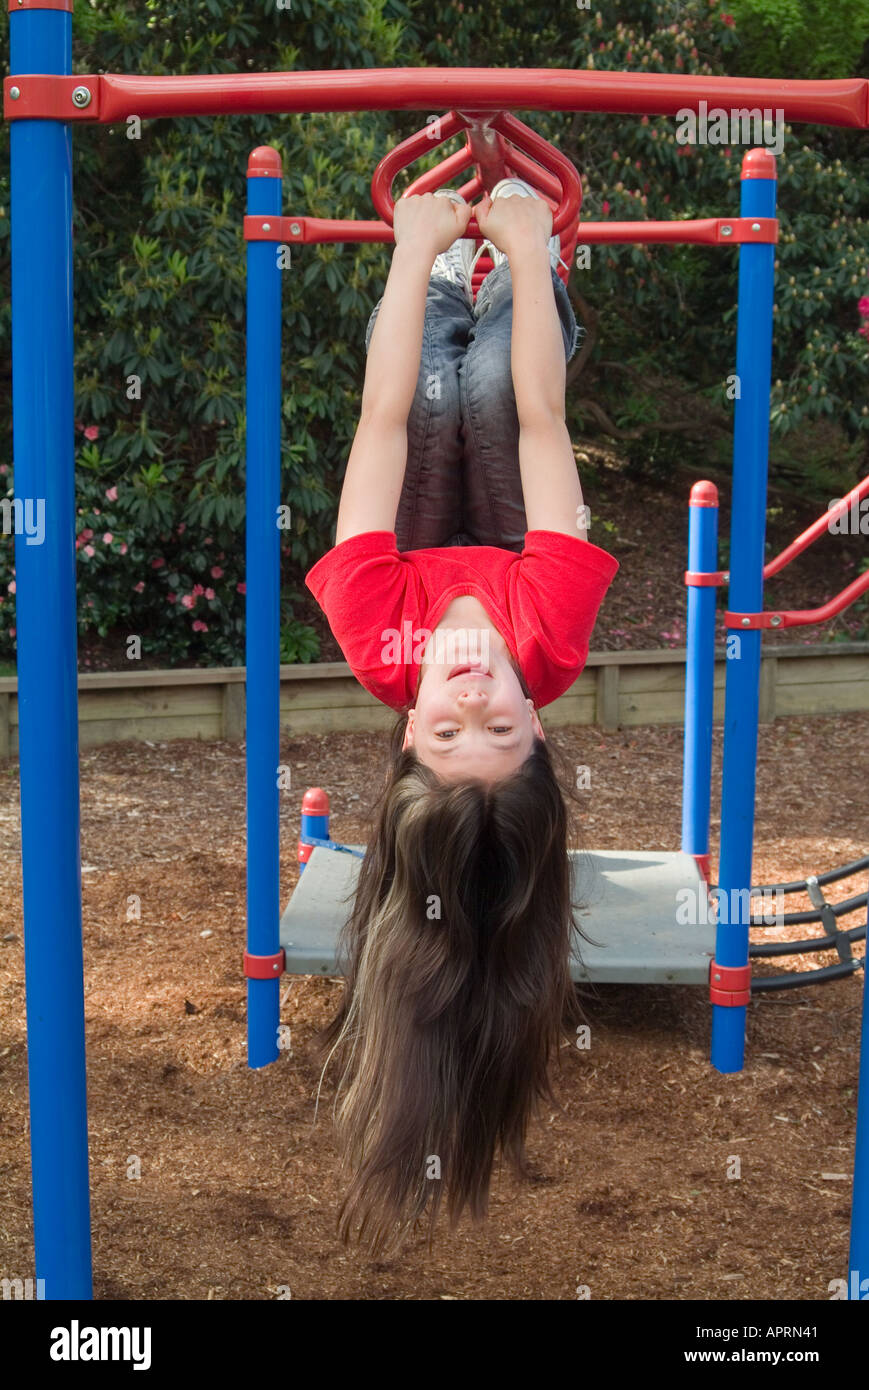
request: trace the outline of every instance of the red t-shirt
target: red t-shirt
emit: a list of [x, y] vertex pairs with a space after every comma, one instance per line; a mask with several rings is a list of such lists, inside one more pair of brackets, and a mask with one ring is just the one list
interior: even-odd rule
[[332, 548], [308, 573], [305, 581], [328, 619], [332, 631], [357, 679], [376, 698], [397, 711], [406, 711], [414, 704], [420, 667], [411, 642], [403, 642], [400, 651], [412, 658], [405, 663], [383, 658], [386, 646], [397, 635], [425, 629], [433, 632], [452, 600], [464, 594], [478, 598], [517, 662], [537, 708], [549, 704], [570, 687], [585, 664], [590, 637], [604, 594], [620, 566], [613, 556], [589, 542], [556, 531], [527, 531], [522, 554], [494, 547], [450, 547], [398, 552], [394, 531], [362, 532]]

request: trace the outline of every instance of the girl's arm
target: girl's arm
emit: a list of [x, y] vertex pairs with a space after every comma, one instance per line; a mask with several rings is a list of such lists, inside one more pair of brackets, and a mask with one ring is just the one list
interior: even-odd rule
[[429, 279], [436, 256], [462, 234], [472, 210], [429, 193], [399, 199], [394, 209], [396, 245], [384, 294], [369, 346], [360, 416], [344, 479], [337, 522], [336, 544], [364, 532], [394, 529], [407, 461], [407, 422], [419, 378], [424, 316]]
[[566, 362], [561, 328], [552, 285], [548, 244], [552, 222], [551, 211], [543, 199], [513, 197], [491, 201], [488, 197], [477, 211], [480, 228], [509, 258], [513, 288], [513, 313], [511, 347], [511, 366], [519, 424], [519, 463], [528, 530], [545, 529], [587, 539], [582, 494], [575, 457], [564, 417]]

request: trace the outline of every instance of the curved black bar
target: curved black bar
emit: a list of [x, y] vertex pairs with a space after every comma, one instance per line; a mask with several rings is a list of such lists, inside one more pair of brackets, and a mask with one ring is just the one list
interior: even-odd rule
[[[851, 863], [816, 876], [817, 883], [822, 886], [848, 877], [865, 869], [869, 869], [869, 855]], [[790, 883], [757, 886], [753, 886], [751, 890], [752, 894], [762, 892], [796, 892], [807, 891], [807, 881], [803, 880]]]
[[828, 982], [854, 973], [865, 965], [864, 959], [840, 963], [808, 972], [794, 973], [753, 979], [751, 985], [751, 993], [799, 988]]

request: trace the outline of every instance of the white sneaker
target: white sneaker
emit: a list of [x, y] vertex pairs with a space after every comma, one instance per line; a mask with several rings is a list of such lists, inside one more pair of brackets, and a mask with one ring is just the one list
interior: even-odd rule
[[[540, 194], [527, 182], [517, 177], [509, 177], [498, 182], [492, 190], [490, 196], [493, 201], [498, 197], [518, 196], [540, 198]], [[569, 268], [560, 256], [561, 246], [560, 237], [556, 234], [549, 238], [550, 261], [553, 269], [559, 264], [569, 271]], [[509, 263], [507, 256], [490, 242], [484, 242], [484, 247], [488, 248], [493, 262], [493, 268], [497, 269], [503, 263]]]
[[[486, 247], [485, 241], [477, 250], [474, 238], [457, 238], [446, 251], [439, 253], [435, 260], [431, 274], [445, 278], [461, 287], [464, 291], [469, 302], [473, 306], [472, 276], [476, 264]], [[450, 197], [454, 202], [467, 206], [466, 200], [456, 190], [441, 188], [435, 191], [435, 196]]]

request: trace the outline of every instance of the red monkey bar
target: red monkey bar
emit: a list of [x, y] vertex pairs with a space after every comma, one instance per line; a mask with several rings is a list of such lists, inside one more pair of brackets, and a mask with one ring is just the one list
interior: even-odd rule
[[7, 119], [37, 118], [113, 123], [135, 114], [143, 119], [240, 113], [265, 114], [338, 111], [455, 109], [476, 111], [533, 110], [602, 112], [675, 116], [685, 109], [697, 110], [700, 102], [727, 108], [773, 107], [787, 121], [862, 128], [869, 126], [869, 80], [862, 78], [834, 80], [774, 80], [733, 77], [688, 77], [676, 74], [595, 72], [560, 69], [495, 69], [434, 67], [250, 74], [135, 76], [115, 74], [61, 76], [18, 74], [4, 81], [4, 113]]

